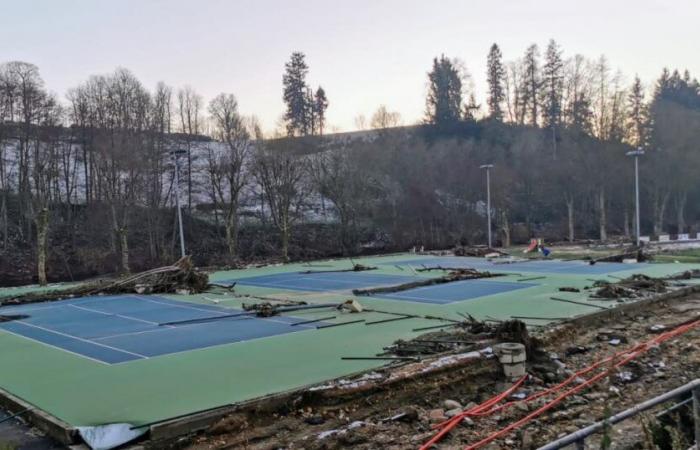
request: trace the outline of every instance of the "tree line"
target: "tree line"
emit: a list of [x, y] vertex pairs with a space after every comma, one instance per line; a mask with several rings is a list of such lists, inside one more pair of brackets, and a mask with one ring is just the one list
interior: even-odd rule
[[591, 61], [579, 55], [567, 58], [554, 40], [549, 42], [542, 61], [536, 45], [529, 46], [522, 58], [506, 63], [496, 43], [488, 50], [486, 106], [478, 104], [464, 63], [444, 56], [436, 57], [427, 75], [426, 114], [422, 123], [402, 128], [400, 114], [381, 105], [371, 119], [372, 133], [325, 134], [328, 99], [322, 87], [312, 89], [306, 80], [309, 68], [302, 53], [294, 53], [285, 65], [282, 80], [285, 134], [266, 140], [256, 118], [241, 114], [234, 93], [222, 93], [206, 104], [191, 86], [175, 89], [161, 82], [150, 91], [126, 68], [91, 77], [68, 92], [64, 101], [49, 93], [35, 65], [15, 61], [0, 65], [0, 230], [3, 265], [0, 274], [14, 270], [10, 257], [32, 262], [37, 281], [46, 284], [48, 272], [64, 278], [78, 266], [95, 267], [98, 260], [120, 272], [169, 261], [177, 255], [174, 209], [174, 157], [181, 157], [181, 186], [190, 248], [202, 265], [278, 254], [283, 258], [355, 253], [375, 249], [400, 249], [412, 245], [443, 247], [459, 242], [482, 243], [485, 235], [484, 175], [479, 169], [480, 164], [494, 163], [492, 186], [496, 236], [503, 246], [535, 236], [557, 239], [608, 238], [609, 234], [630, 236], [633, 207], [631, 162], [624, 154], [635, 147], [647, 150], [642, 162], [643, 228], [650, 233], [695, 231], [700, 193], [694, 182], [700, 160], [695, 146], [700, 132], [700, 87], [690, 73], [664, 70], [651, 90], [636, 77], [628, 86], [603, 57]]

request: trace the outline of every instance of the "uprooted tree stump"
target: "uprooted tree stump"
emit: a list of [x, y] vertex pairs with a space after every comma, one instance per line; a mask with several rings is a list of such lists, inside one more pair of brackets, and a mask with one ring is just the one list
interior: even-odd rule
[[149, 270], [114, 280], [101, 280], [82, 284], [72, 288], [40, 292], [32, 292], [0, 300], [0, 306], [12, 304], [29, 303], [100, 294], [110, 294], [137, 293], [141, 294], [186, 292], [187, 293], [197, 293], [205, 291], [209, 285], [207, 274], [199, 271], [195, 268], [189, 256], [185, 256], [172, 265]]

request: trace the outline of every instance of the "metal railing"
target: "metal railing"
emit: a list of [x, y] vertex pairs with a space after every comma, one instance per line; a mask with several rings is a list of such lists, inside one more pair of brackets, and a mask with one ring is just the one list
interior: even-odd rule
[[633, 407], [612, 416], [547, 444], [537, 450], [557, 450], [572, 445], [576, 445], [576, 449], [581, 450], [585, 449], [585, 439], [607, 427], [615, 424], [635, 416], [640, 413], [662, 403], [684, 394], [691, 393], [693, 405], [694, 433], [696, 443], [694, 448], [700, 449], [700, 379], [695, 379], [687, 384], [646, 401], [638, 404]]

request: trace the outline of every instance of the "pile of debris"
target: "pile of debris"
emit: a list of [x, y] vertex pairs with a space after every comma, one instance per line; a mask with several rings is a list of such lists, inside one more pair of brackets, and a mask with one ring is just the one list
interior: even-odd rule
[[634, 260], [637, 262], [643, 262], [652, 260], [652, 256], [644, 252], [642, 248], [633, 247], [625, 250], [621, 253], [618, 253], [606, 256], [593, 259], [589, 259], [589, 264], [593, 265], [598, 262], [616, 262], [621, 263], [627, 260]]
[[493, 273], [486, 271], [481, 272], [475, 269], [467, 268], [459, 268], [449, 269], [438, 267], [419, 269], [419, 271], [436, 270], [451, 270], [448, 274], [441, 277], [433, 278], [391, 286], [366, 289], [357, 289], [353, 290], [353, 294], [358, 295], [370, 295], [377, 294], [398, 292], [415, 288], [471, 279], [485, 278], [502, 276], [507, 275], [502, 273]]
[[501, 256], [508, 255], [507, 253], [491, 248], [487, 246], [460, 246], [455, 247], [453, 251], [454, 256], [480, 257], [493, 256]]
[[623, 298], [639, 298], [648, 296], [648, 294], [653, 294], [664, 293], [668, 291], [669, 283], [665, 280], [661, 278], [655, 278], [640, 274], [635, 274], [630, 277], [614, 283], [601, 280], [596, 281], [593, 286], [599, 289], [590, 297], [594, 298], [615, 299]]
[[682, 273], [667, 277], [669, 278], [667, 279], [674, 280], [688, 280], [696, 278], [700, 278], [700, 270], [698, 269], [691, 269], [693, 270], [689, 270], [682, 272]]
[[40, 292], [32, 292], [0, 300], [0, 306], [15, 304], [55, 300], [73, 297], [102, 294], [112, 294], [135, 293], [141, 294], [162, 293], [179, 293], [186, 294], [204, 292], [209, 287], [208, 275], [195, 268], [190, 257], [185, 256], [172, 265], [153, 269], [121, 278], [117, 280], [100, 280], [88, 283], [84, 283], [72, 288]]
[[519, 320], [511, 320], [503, 321], [493, 325], [487, 322], [477, 320], [468, 314], [464, 314], [464, 321], [453, 321], [448, 319], [431, 316], [425, 317], [450, 321], [452, 323], [439, 327], [450, 328], [455, 331], [435, 331], [422, 335], [410, 340], [397, 340], [390, 346], [384, 348], [385, 352], [377, 356], [394, 355], [401, 357], [412, 356], [417, 357], [457, 351], [467, 350], [486, 347], [493, 344], [503, 342], [514, 342], [523, 344], [530, 354], [540, 345], [536, 339], [530, 337], [525, 323]]
[[329, 273], [355, 272], [358, 272], [376, 270], [378, 267], [362, 265], [364, 264], [355, 263], [352, 267], [353, 268], [345, 269], [324, 270], [318, 271], [310, 270], [299, 273], [303, 274]]

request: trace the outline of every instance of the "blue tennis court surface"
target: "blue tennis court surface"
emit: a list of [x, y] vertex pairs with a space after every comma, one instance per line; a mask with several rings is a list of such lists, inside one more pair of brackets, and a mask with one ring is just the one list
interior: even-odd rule
[[317, 292], [358, 289], [372, 287], [397, 285], [423, 279], [415, 276], [389, 275], [363, 272], [327, 272], [307, 273], [291, 272], [285, 273], [259, 276], [226, 281], [231, 282], [235, 281], [239, 284], [252, 286]]
[[260, 318], [253, 316], [234, 317], [204, 322], [161, 326], [162, 323], [206, 318], [237, 313], [241, 310], [177, 301], [155, 296], [130, 296], [100, 296], [27, 305], [0, 307], [0, 315], [26, 315], [30, 317], [0, 323], [0, 329], [36, 341], [105, 363], [112, 364], [260, 338], [310, 329], [319, 324], [290, 326], [305, 319], [277, 316], [270, 318]]
[[423, 266], [430, 267], [471, 268], [482, 270], [505, 272], [541, 273], [585, 275], [602, 275], [622, 271], [638, 269], [646, 265], [641, 263], [634, 264], [612, 263], [598, 263], [591, 265], [586, 262], [578, 261], [538, 260], [505, 264], [488, 261], [484, 258], [466, 257], [435, 257], [403, 261], [396, 263], [382, 263], [386, 265], [394, 265], [419, 267]]
[[395, 300], [400, 300], [436, 304], [446, 304], [480, 297], [508, 292], [515, 290], [536, 286], [538, 284], [511, 282], [489, 281], [481, 279], [466, 280], [436, 285], [421, 287], [409, 290], [386, 294], [375, 295], [378, 297]]

